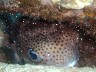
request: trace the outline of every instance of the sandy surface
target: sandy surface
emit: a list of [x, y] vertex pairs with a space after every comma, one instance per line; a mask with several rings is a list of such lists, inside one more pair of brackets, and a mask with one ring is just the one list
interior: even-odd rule
[[25, 64], [27, 65], [22, 65], [14, 64], [16, 65], [10, 64], [0, 63], [0, 72], [96, 72], [96, 68], [85, 67], [83, 68], [71, 68], [59, 67], [49, 66], [35, 65]]

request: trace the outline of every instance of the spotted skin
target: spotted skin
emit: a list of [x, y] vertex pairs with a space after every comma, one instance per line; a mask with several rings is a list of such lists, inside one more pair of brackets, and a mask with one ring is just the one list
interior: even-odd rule
[[18, 40], [20, 47], [18, 51], [21, 51], [21, 55], [24, 60], [24, 62], [29, 63], [37, 63], [33, 61], [32, 60], [28, 55], [28, 52], [29, 48], [32, 48], [37, 55], [42, 59], [39, 63], [41, 64], [52, 65], [58, 66], [73, 67], [77, 62], [79, 58], [79, 52], [77, 48], [78, 48], [79, 35], [74, 30], [69, 27], [66, 26], [62, 24], [58, 25], [60, 24], [38, 24], [40, 23], [34, 24], [29, 24], [23, 23], [20, 27], [18, 38]]

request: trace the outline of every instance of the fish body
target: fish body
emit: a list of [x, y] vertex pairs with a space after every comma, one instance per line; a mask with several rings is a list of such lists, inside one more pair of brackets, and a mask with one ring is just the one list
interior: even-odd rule
[[39, 23], [35, 24], [31, 23], [32, 24], [28, 24], [24, 23], [26, 24], [22, 24], [20, 27], [18, 38], [19, 45], [20, 47], [18, 48], [21, 53], [21, 58], [25, 61], [23, 62], [29, 63], [44, 64], [49, 65], [62, 66], [69, 67], [73, 67], [77, 62], [79, 58], [78, 43], [79, 39], [79, 35], [74, 30], [69, 27], [68, 27], [63, 24], [57, 25], [59, 24], [45, 24], [47, 23], [43, 24], [43, 23], [41, 24], [37, 24]]

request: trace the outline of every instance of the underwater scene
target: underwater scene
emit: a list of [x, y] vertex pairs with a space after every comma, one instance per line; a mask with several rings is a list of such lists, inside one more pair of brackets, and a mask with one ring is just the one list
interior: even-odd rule
[[[85, 67], [94, 68], [96, 67], [96, 1], [94, 0], [0, 0], [0, 65], [7, 64], [7, 66], [14, 65], [12, 68], [14, 69], [16, 64], [17, 65], [22, 66], [31, 65], [40, 66], [44, 66], [44, 67], [48, 66], [49, 70], [51, 67], [49, 66], [53, 66], [57, 68], [63, 68], [61, 67], [70, 68], [85, 68]], [[0, 70], [0, 72], [11, 72], [9, 68], [9, 70], [3, 71]], [[16, 71], [17, 72], [27, 72], [27, 71]], [[56, 72], [63, 72], [65, 71], [57, 71]], [[73, 72], [78, 72], [78, 70], [76, 71], [72, 71]], [[91, 72], [96, 72], [96, 70], [95, 70]], [[29, 72], [34, 72], [30, 70]], [[86, 72], [86, 68], [85, 71], [81, 72]], [[38, 71], [34, 71], [35, 72], [40, 72]], [[4, 67], [0, 67], [0, 69], [2, 68]], [[12, 71], [12, 72], [16, 72], [14, 71]], [[47, 72], [51, 72], [51, 71], [49, 71]], [[68, 72], [72, 72], [70, 71], [68, 71]]]

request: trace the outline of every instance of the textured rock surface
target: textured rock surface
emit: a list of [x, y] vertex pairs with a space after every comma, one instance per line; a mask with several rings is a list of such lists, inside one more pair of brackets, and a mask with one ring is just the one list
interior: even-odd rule
[[55, 4], [57, 4], [63, 7], [70, 9], [80, 9], [84, 8], [84, 7], [92, 4], [93, 2], [93, 0], [53, 0], [51, 1]]
[[[5, 11], [12, 12], [21, 12], [23, 15], [33, 17], [40, 17], [45, 19], [45, 20], [47, 19], [51, 21], [55, 21], [53, 20], [60, 21], [70, 21], [70, 25], [75, 26], [73, 27], [78, 27], [76, 26], [80, 27], [80, 28], [85, 30], [87, 34], [89, 34], [93, 36], [95, 36], [96, 34], [96, 25], [95, 27], [96, 20], [96, 16], [95, 18], [96, 14], [96, 0], [94, 0], [92, 5], [88, 6], [85, 7], [85, 8], [77, 10], [67, 9], [61, 7], [57, 5], [43, 5], [39, 2], [37, 1], [39, 0], [28, 0], [30, 1], [26, 0], [16, 0], [16, 2], [14, 2], [18, 5], [17, 6], [9, 7], [11, 6], [7, 7], [4, 7], [4, 5], [0, 4], [0, 11], [5, 12], [3, 11], [7, 12]], [[46, 1], [49, 3], [50, 3], [49, 0]], [[92, 30], [87, 30], [90, 29]], [[41, 0], [43, 1], [45, 0]]]
[[86, 68], [71, 68], [59, 67], [49, 66], [45, 66], [37, 65], [39, 66], [27, 64], [25, 65], [14, 65], [10, 64], [0, 63], [0, 72], [96, 72], [96, 68], [84, 67]]

